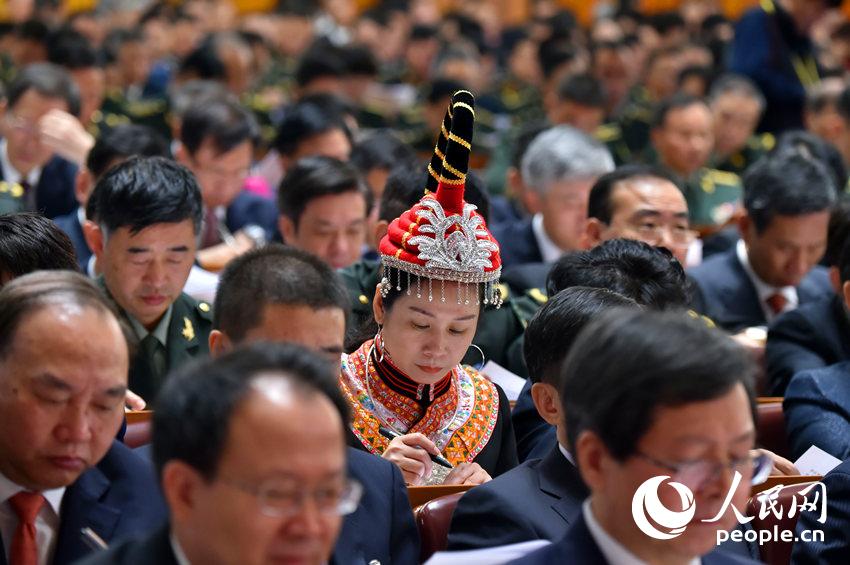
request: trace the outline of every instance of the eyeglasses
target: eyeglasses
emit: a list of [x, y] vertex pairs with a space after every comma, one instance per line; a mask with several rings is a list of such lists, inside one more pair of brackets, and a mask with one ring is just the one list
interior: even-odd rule
[[308, 497], [312, 498], [319, 512], [326, 516], [343, 516], [353, 513], [357, 508], [363, 492], [363, 487], [358, 481], [348, 479], [339, 484], [322, 488], [312, 492], [301, 489], [298, 484], [291, 481], [282, 481], [278, 479], [270, 479], [257, 484], [251, 484], [240, 480], [224, 477], [219, 477], [220, 481], [254, 496], [258, 499], [261, 513], [270, 517], [293, 517], [301, 511]]
[[670, 471], [673, 480], [683, 484], [695, 492], [709, 482], [715, 479], [722, 472], [727, 469], [733, 473], [738, 472], [744, 475], [751, 475], [751, 484], [756, 485], [764, 482], [772, 469], [772, 461], [768, 455], [761, 453], [757, 455], [749, 454], [745, 457], [733, 459], [725, 463], [709, 460], [698, 460], [679, 463], [674, 463], [662, 461], [638, 450], [635, 455], [653, 464]]
[[33, 135], [37, 134], [39, 130], [37, 123], [31, 121], [10, 113], [5, 116], [4, 119], [8, 125], [18, 133]]
[[639, 235], [641, 240], [651, 245], [656, 246], [661, 245], [664, 239], [665, 230], [669, 233], [669, 239], [672, 244], [678, 248], [687, 248], [698, 236], [698, 232], [682, 227], [668, 227], [656, 224], [642, 224], [631, 228]]

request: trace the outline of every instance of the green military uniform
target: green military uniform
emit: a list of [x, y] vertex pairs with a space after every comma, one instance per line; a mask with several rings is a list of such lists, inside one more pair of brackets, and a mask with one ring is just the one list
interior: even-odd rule
[[0, 215], [5, 214], [12, 214], [25, 211], [26, 207], [25, 191], [22, 185], [18, 183], [13, 183], [6, 181], [0, 180]]
[[616, 121], [620, 128], [622, 140], [628, 150], [629, 156], [639, 156], [645, 153], [650, 144], [650, 133], [655, 105], [645, 88], [637, 87], [630, 91], [628, 100]]
[[775, 137], [769, 133], [752, 136], [742, 149], [723, 159], [716, 159], [713, 163], [713, 168], [739, 175], [742, 175], [748, 167], [772, 149], [775, 144]]
[[[492, 360], [503, 366], [507, 366], [508, 359], [506, 354], [508, 347], [523, 331], [533, 312], [529, 312], [530, 307], [536, 312], [537, 306], [529, 306], [529, 302], [512, 300], [506, 285], [500, 285], [504, 304], [498, 309], [488, 307], [484, 309], [472, 342], [483, 350], [485, 360]], [[346, 268], [338, 271], [348, 289], [352, 308], [352, 322], [355, 327], [361, 327], [373, 317], [372, 302], [381, 275], [380, 262], [376, 260], [361, 260]], [[481, 354], [472, 347], [463, 359], [463, 363], [474, 365], [481, 363]]]
[[131, 123], [151, 127], [167, 140], [172, 139], [172, 133], [168, 118], [169, 103], [166, 98], [148, 98], [132, 101], [126, 98], [123, 92], [117, 89], [113, 89], [108, 92], [100, 109], [92, 118], [92, 127], [100, 134], [122, 124]]
[[619, 123], [613, 122], [599, 126], [594, 133], [594, 137], [600, 142], [605, 144], [612, 156], [617, 166], [634, 163], [635, 159], [631, 150], [625, 140], [622, 128]]
[[[524, 329], [540, 307], [545, 304], [548, 298], [544, 290], [536, 288], [528, 289], [525, 294], [515, 300], [517, 309], [521, 314], [521, 322]], [[518, 376], [528, 379], [529, 375], [525, 362], [524, 355], [524, 332], [516, 337], [512, 343], [507, 347], [506, 356], [506, 368]]]
[[742, 199], [742, 187], [740, 177], [733, 173], [710, 168], [704, 167], [683, 183], [683, 190], [688, 206], [691, 223], [694, 227], [717, 226], [722, 226], [730, 220], [736, 210], [740, 207]]
[[[128, 385], [129, 389], [147, 401], [149, 405], [153, 403], [167, 373], [185, 364], [193, 358], [202, 357], [209, 354], [208, 338], [212, 328], [212, 310], [208, 303], [198, 301], [182, 292], [163, 317], [158, 326], [150, 333], [119, 307], [118, 308], [140, 342], [130, 364]], [[101, 287], [111, 299], [102, 277], [97, 280]], [[155, 338], [156, 344], [149, 338]]]

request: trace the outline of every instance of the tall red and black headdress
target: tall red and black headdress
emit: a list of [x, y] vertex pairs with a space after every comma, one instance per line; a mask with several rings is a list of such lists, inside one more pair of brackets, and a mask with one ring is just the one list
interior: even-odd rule
[[478, 284], [484, 284], [483, 295], [485, 304], [502, 305], [497, 283], [501, 270], [501, 262], [498, 244], [487, 228], [483, 217], [476, 211], [476, 207], [464, 201], [464, 191], [469, 162], [474, 121], [474, 97], [470, 92], [462, 90], [454, 93], [442, 124], [432, 159], [428, 166], [428, 178], [424, 196], [419, 202], [392, 222], [379, 247], [384, 270], [380, 291], [385, 297], [393, 286], [400, 291], [405, 277], [408, 294], [415, 292], [421, 297], [423, 284], [427, 285], [428, 300], [433, 300], [435, 282], [440, 285], [440, 299], [445, 302], [444, 281], [458, 282], [457, 301], [470, 302], [470, 285], [476, 285], [473, 291], [475, 300], [479, 299]]

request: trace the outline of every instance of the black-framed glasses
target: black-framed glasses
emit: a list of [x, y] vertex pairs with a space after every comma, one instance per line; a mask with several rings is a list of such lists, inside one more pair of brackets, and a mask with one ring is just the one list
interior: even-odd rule
[[744, 457], [736, 458], [724, 463], [713, 460], [699, 460], [677, 463], [660, 460], [641, 451], [636, 451], [637, 456], [654, 465], [669, 471], [674, 481], [683, 484], [695, 492], [708, 482], [715, 479], [721, 472], [728, 470], [733, 473], [738, 472], [744, 475], [751, 475], [751, 484], [759, 484], [765, 480], [772, 469], [772, 460], [767, 454], [759, 453], [749, 453]]
[[312, 499], [320, 513], [326, 516], [343, 516], [353, 513], [357, 508], [363, 492], [363, 486], [356, 480], [347, 479], [336, 485], [331, 485], [311, 491], [303, 489], [295, 482], [271, 479], [255, 484], [240, 480], [226, 477], [219, 477], [218, 480], [254, 496], [258, 499], [261, 513], [270, 517], [291, 517], [297, 515], [302, 509], [308, 497]]

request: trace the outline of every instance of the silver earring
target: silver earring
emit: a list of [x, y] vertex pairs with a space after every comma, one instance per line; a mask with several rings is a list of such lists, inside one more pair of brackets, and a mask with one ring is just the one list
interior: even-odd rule
[[382, 329], [379, 325], [379, 329], [374, 339], [373, 343], [373, 347], [380, 342], [380, 356], [378, 360], [379, 363], [383, 363], [384, 359], [384, 346], [382, 338]]
[[470, 344], [470, 347], [476, 349], [479, 353], [481, 356], [481, 363], [479, 368], [483, 367], [484, 366], [486, 362], [486, 358], [483, 351], [480, 347], [473, 343], [474, 344]]

